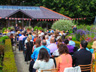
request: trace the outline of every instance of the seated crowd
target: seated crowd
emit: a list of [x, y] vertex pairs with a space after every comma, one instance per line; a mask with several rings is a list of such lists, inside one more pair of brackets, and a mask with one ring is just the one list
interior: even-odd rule
[[[57, 68], [58, 70], [58, 72], [64, 72], [64, 69], [70, 67], [78, 66], [79, 65], [83, 65], [92, 64], [94, 61], [95, 66], [94, 66], [95, 68], [93, 69], [96, 69], [96, 41], [94, 41], [92, 47], [94, 49], [88, 50], [90, 49], [87, 49], [88, 42], [84, 40], [80, 42], [80, 48], [77, 48], [74, 41], [72, 41], [72, 36], [68, 36], [70, 37], [66, 39], [65, 38], [68, 33], [57, 31], [51, 30], [50, 33], [47, 29], [47, 32], [44, 32], [41, 30], [37, 32], [33, 31], [29, 32], [29, 33], [25, 31], [19, 32], [21, 31], [17, 31], [17, 34], [15, 38], [18, 42], [19, 40], [19, 51], [23, 51], [24, 57], [26, 62], [29, 63], [30, 61], [29, 72], [37, 72], [35, 71], [41, 72], [41, 70], [44, 70]], [[12, 40], [13, 36], [13, 35], [11, 35], [10, 37]], [[13, 42], [12, 43], [13, 45]]]

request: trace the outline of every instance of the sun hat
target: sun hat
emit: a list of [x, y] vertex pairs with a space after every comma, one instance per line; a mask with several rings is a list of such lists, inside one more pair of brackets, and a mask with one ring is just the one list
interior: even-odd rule
[[92, 48], [96, 48], [96, 41], [94, 41], [92, 47]]

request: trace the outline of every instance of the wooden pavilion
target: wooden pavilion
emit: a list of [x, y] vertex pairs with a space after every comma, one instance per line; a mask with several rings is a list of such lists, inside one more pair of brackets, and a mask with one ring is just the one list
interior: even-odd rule
[[71, 19], [71, 18], [56, 12], [42, 6], [38, 7], [34, 6], [2, 6], [1, 4], [0, 9], [0, 27], [4, 27], [4, 26], [8, 27], [11, 26], [15, 26], [15, 24], [17, 24], [22, 27], [25, 26], [26, 26], [30, 25], [28, 26], [33, 25], [35, 24], [32, 22], [42, 21], [55, 21], [61, 19], [69, 19], [67, 20]]

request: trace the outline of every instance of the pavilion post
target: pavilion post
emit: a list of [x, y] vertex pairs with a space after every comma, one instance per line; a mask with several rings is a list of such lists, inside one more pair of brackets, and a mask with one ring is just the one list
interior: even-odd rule
[[10, 20], [8, 20], [8, 27], [10, 27]]
[[17, 24], [17, 20], [15, 20], [15, 24]]
[[46, 27], [48, 30], [48, 24], [47, 22]]
[[[22, 27], [24, 27], [24, 20], [22, 19]], [[23, 13], [22, 17], [23, 19], [24, 18], [24, 14]]]
[[[15, 20], [15, 24], [17, 24], [17, 20]], [[15, 13], [15, 17], [16, 19], [16, 15]]]
[[29, 19], [29, 27], [31, 25], [31, 21]]
[[22, 27], [24, 27], [24, 20], [22, 20]]

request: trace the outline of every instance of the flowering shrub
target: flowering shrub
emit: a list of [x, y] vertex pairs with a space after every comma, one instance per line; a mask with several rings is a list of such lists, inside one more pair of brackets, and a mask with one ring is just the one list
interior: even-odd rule
[[53, 29], [57, 30], [55, 29], [62, 31], [63, 30], [65, 31], [70, 30], [68, 31], [72, 30], [72, 26], [73, 26], [75, 25], [71, 22], [73, 21], [67, 20], [58, 20], [60, 21], [55, 21], [57, 22], [53, 23], [52, 28]]
[[85, 40], [85, 36], [86, 32], [81, 29], [80, 29], [76, 31], [76, 40], [79, 41]]

